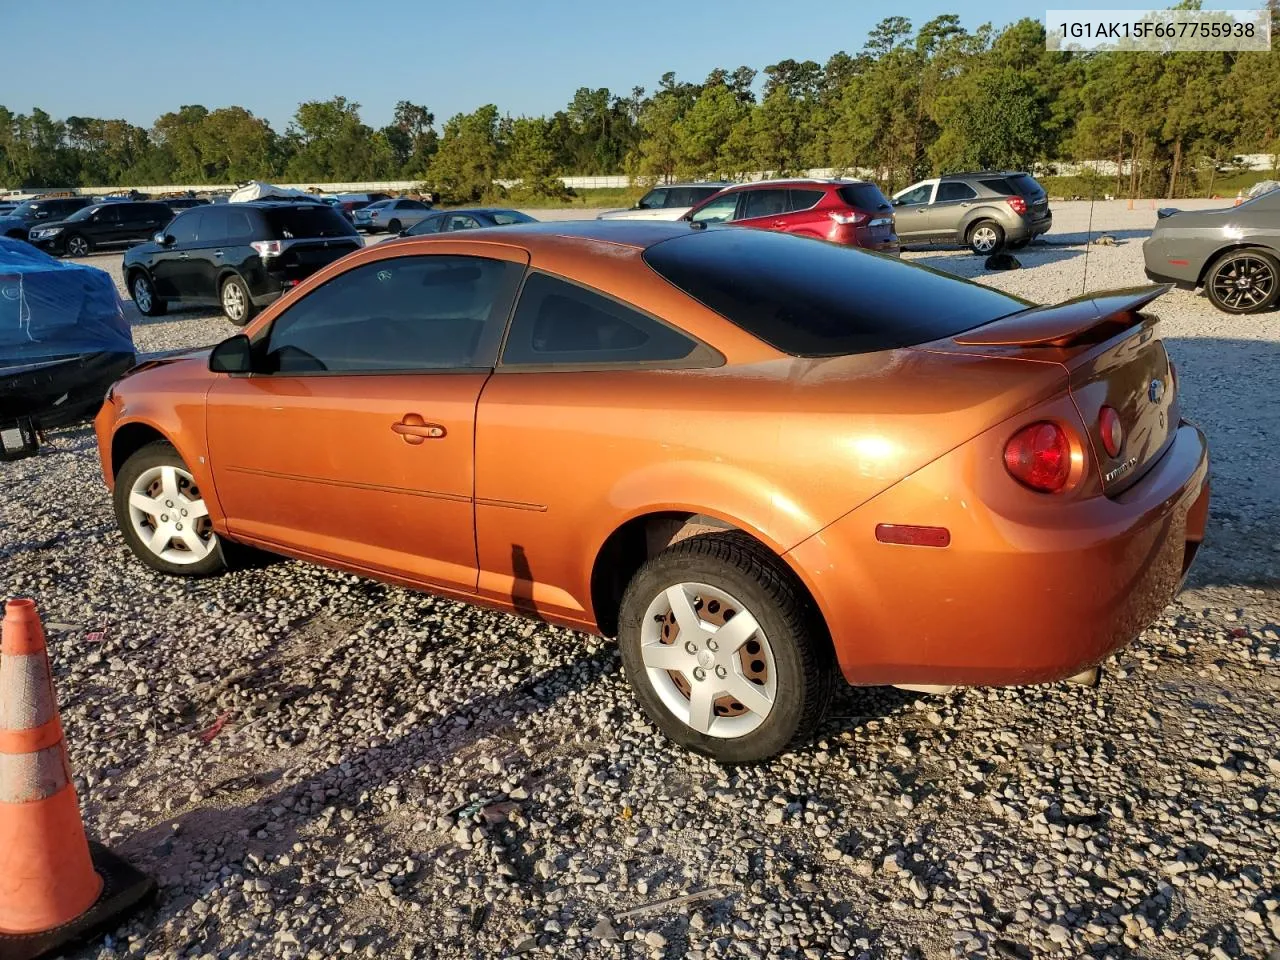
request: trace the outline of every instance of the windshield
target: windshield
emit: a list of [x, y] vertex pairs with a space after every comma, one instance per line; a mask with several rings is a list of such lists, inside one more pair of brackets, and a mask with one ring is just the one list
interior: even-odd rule
[[84, 221], [96, 213], [103, 209], [102, 205], [92, 205], [94, 206], [84, 207], [77, 210], [66, 218], [67, 221]]
[[11, 211], [10, 216], [21, 217], [31, 216], [36, 207], [36, 202], [29, 200], [21, 203]]

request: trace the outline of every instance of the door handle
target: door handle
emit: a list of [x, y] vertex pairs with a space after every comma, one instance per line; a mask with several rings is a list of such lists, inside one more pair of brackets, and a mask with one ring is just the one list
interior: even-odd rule
[[771, 226], [774, 228], [781, 228], [786, 226], [786, 221], [780, 219], [772, 222]]
[[186, 260], [190, 259], [189, 254], [185, 252], [181, 252], [177, 259]]
[[393, 424], [391, 428], [393, 432], [400, 435], [405, 442], [414, 445], [422, 444], [426, 439], [434, 439], [443, 438], [446, 434], [446, 429], [441, 425], [427, 422], [419, 415], [410, 413], [404, 415], [401, 420]]
[[212, 253], [214, 257], [221, 257], [224, 255], [222, 250], [216, 250]]

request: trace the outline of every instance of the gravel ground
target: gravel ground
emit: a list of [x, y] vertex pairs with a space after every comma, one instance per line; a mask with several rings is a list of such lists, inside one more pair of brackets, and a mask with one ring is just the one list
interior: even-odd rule
[[[0, 581], [5, 593], [35, 596], [47, 621], [73, 765], [89, 829], [161, 881], [156, 908], [78, 957], [484, 957], [523, 954], [563, 957], [1280, 957], [1280, 483], [1257, 457], [1280, 432], [1280, 313], [1230, 319], [1196, 296], [1175, 291], [1156, 304], [1183, 386], [1186, 414], [1206, 428], [1213, 449], [1215, 496], [1209, 535], [1189, 585], [1156, 625], [1110, 663], [1100, 686], [964, 691], [936, 698], [889, 690], [842, 690], [817, 743], [762, 768], [726, 770], [667, 745], [635, 710], [611, 643], [284, 560], [201, 583], [162, 578], [132, 560], [114, 528], [88, 429], [60, 431], [40, 457], [5, 466], [0, 474]], [[1081, 290], [1088, 205], [1060, 203], [1048, 242], [1018, 253], [1025, 269], [978, 279], [1043, 301]], [[1092, 216], [1119, 244], [1089, 247], [1088, 289], [1142, 284], [1140, 241], [1155, 212], [1099, 202]], [[234, 329], [206, 313], [181, 313], [135, 325], [141, 351], [211, 343]], [[981, 263], [965, 252], [935, 247], [907, 256], [970, 277]], [[118, 273], [118, 255], [89, 261]]]

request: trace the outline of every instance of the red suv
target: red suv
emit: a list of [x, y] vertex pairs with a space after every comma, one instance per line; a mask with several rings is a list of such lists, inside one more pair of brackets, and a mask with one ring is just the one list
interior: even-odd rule
[[695, 222], [728, 222], [753, 227], [816, 237], [833, 242], [896, 255], [900, 252], [892, 205], [875, 183], [857, 180], [794, 179], [762, 181], [729, 187], [693, 208], [683, 219]]

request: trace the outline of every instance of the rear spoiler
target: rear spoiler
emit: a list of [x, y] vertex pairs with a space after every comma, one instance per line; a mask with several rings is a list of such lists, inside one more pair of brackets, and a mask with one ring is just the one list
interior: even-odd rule
[[1097, 333], [1111, 331], [1119, 325], [1131, 326], [1136, 312], [1170, 290], [1174, 284], [1125, 289], [1078, 297], [1055, 305], [1042, 306], [1015, 313], [954, 337], [954, 343], [969, 346], [1040, 346], [1065, 347], [1087, 340], [1098, 340]]

